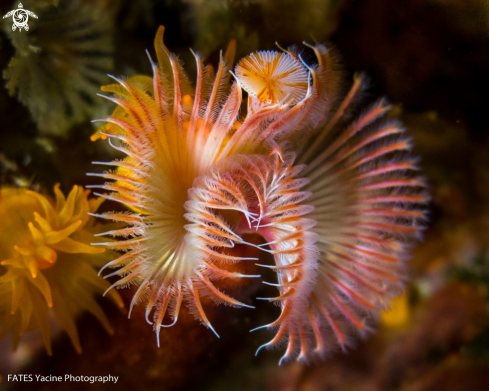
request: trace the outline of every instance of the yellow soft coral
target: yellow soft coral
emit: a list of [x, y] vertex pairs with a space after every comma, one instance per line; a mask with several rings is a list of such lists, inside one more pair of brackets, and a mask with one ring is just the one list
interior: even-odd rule
[[[87, 213], [95, 212], [102, 202], [102, 198], [88, 199], [89, 191], [85, 191], [79, 186], [74, 186], [67, 199], [55, 185], [56, 202], [36, 192], [24, 189], [0, 189], [0, 339], [12, 330], [15, 349], [23, 333], [27, 331], [39, 328], [47, 351], [51, 355], [49, 308], [63, 329], [68, 333], [77, 352], [82, 352], [74, 319], [82, 310], [88, 310], [102, 323], [109, 333], [112, 333], [108, 320], [94, 299], [94, 295], [105, 291], [111, 285], [99, 276], [94, 268], [102, 265], [111, 257], [102, 249], [92, 247], [93, 234], [97, 232], [93, 218]], [[122, 308], [122, 302], [119, 296], [111, 291], [108, 296]]]

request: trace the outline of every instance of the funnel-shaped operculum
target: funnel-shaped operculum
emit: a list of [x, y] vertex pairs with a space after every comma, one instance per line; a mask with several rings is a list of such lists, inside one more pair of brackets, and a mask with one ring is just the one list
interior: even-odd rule
[[[276, 52], [256, 52], [242, 59], [235, 68], [235, 74], [240, 86], [248, 92], [250, 99], [246, 118], [236, 130], [224, 147], [220, 156], [224, 157], [239, 153], [268, 153], [268, 149], [263, 150], [263, 145], [272, 146], [288, 140], [298, 153], [314, 131], [323, 126], [337, 102], [340, 91], [340, 75], [336, 65], [325, 45], [314, 45], [313, 49], [317, 62], [315, 66], [307, 66], [293, 50], [282, 53]], [[260, 100], [257, 96], [270, 95], [273, 99]]]
[[242, 59], [237, 65], [235, 71], [236, 76], [242, 87], [249, 93], [249, 101], [248, 110], [252, 113], [256, 112], [262, 107], [276, 104], [293, 105], [305, 98], [309, 85], [309, 77], [307, 69], [296, 56], [294, 57], [285, 52], [265, 51], [258, 51]]

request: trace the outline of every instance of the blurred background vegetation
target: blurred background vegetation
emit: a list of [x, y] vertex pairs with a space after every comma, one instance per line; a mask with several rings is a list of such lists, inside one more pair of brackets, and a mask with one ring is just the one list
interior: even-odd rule
[[[414, 249], [406, 295], [396, 300], [392, 311], [383, 314], [380, 330], [345, 355], [339, 354], [315, 365], [290, 364], [278, 368], [279, 352], [263, 352], [255, 359], [253, 351], [270, 337], [265, 330], [250, 334], [248, 330], [273, 319], [278, 314], [266, 304], [257, 303], [257, 310], [209, 307], [209, 317], [222, 335], [218, 341], [211, 332], [183, 314], [178, 326], [161, 332], [162, 348], [156, 348], [155, 338], [139, 307], [130, 320], [109, 305], [102, 303], [116, 333], [109, 337], [95, 320], [87, 315], [78, 319], [83, 355], [77, 355], [63, 332], [54, 342], [52, 358], [45, 355], [34, 332], [14, 355], [6, 341], [0, 341], [0, 373], [107, 375], [120, 376], [117, 386], [127, 389], [204, 390], [489, 390], [489, 118], [487, 111], [489, 56], [489, 1], [480, 0], [166, 0], [24, 0], [24, 8], [33, 11], [40, 19], [29, 19], [29, 32], [11, 32], [11, 18], [1, 20], [0, 59], [4, 88], [0, 88], [0, 186], [30, 187], [48, 194], [58, 181], [65, 193], [75, 184], [90, 184], [84, 173], [95, 170], [90, 161], [107, 159], [111, 153], [103, 141], [89, 141], [95, 129], [90, 119], [105, 117], [113, 108], [96, 94], [100, 86], [111, 82], [106, 73], [118, 75], [151, 74], [145, 48], [151, 52], [157, 26], [166, 25], [165, 41], [170, 50], [180, 55], [192, 79], [195, 68], [189, 48], [202, 52], [210, 63], [216, 65], [220, 50], [234, 37], [238, 43], [237, 59], [257, 49], [276, 49], [275, 41], [283, 47], [304, 41], [329, 43], [343, 62], [347, 84], [355, 71], [365, 71], [370, 78], [370, 94], [388, 97], [411, 134], [431, 191], [430, 221], [421, 244]], [[260, 282], [246, 281], [241, 285], [225, 288], [230, 294], [242, 297], [267, 295]], [[28, 389], [107, 389], [104, 384], [30, 383]], [[0, 1], [1, 15], [17, 7], [18, 2]], [[4, 377], [0, 388], [23, 389], [27, 384], [7, 384]], [[127, 302], [133, 293], [121, 291]], [[253, 272], [253, 264], [241, 266]]]

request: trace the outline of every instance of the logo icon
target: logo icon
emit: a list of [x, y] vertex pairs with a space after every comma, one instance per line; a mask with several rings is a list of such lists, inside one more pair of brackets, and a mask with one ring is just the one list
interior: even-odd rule
[[18, 28], [21, 32], [23, 27], [27, 31], [29, 30], [28, 21], [29, 15], [37, 19], [39, 17], [32, 12], [24, 9], [22, 3], [18, 3], [18, 9], [12, 10], [2, 17], [5, 18], [12, 16], [13, 20], [12, 30], [14, 31]]

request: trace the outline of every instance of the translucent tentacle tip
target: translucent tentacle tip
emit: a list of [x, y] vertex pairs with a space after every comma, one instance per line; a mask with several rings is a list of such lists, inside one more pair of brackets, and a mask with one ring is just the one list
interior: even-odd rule
[[261, 350], [269, 345], [269, 343], [268, 343], [261, 345], [257, 350], [255, 354], [255, 356], [256, 358]]
[[217, 333], [210, 323], [206, 325], [209, 327], [207, 328], [211, 329], [211, 331], [218, 337], [216, 338], [220, 338], [219, 334]]

